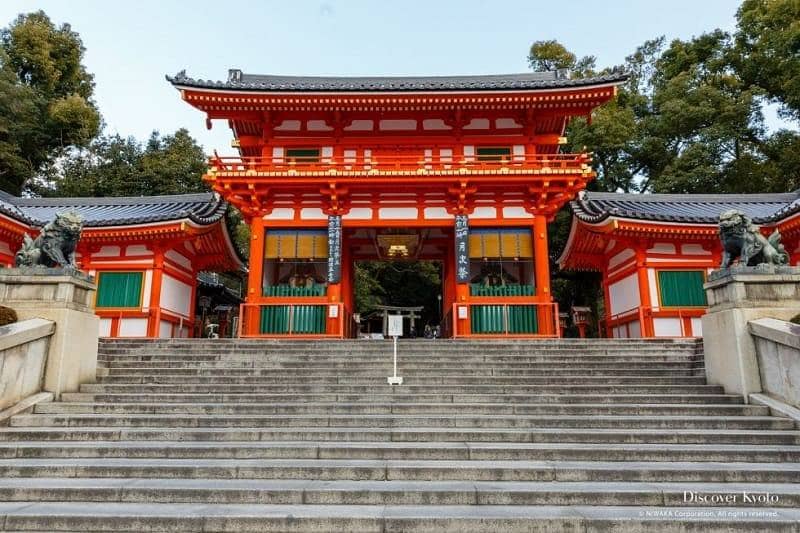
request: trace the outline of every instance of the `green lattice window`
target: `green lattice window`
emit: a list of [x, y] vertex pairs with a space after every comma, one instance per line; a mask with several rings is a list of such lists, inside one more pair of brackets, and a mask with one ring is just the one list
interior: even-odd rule
[[99, 272], [97, 279], [97, 286], [96, 307], [113, 308], [136, 308], [141, 306], [143, 279], [143, 272]]
[[293, 161], [297, 163], [315, 163], [320, 161], [320, 148], [286, 148], [286, 157], [288, 161]]
[[658, 271], [658, 280], [660, 299], [661, 305], [665, 307], [698, 307], [707, 306], [706, 294], [703, 285], [705, 281], [705, 274], [703, 270], [689, 271], [665, 271]]
[[512, 151], [511, 147], [477, 147], [476, 151], [477, 159], [480, 161], [506, 161], [510, 160]]

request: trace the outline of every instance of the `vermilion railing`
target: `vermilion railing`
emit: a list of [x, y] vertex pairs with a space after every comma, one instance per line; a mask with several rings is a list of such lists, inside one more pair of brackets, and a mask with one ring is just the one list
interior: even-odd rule
[[452, 318], [453, 330], [451, 335], [455, 338], [459, 337], [482, 338], [533, 337], [556, 338], [561, 336], [559, 317], [558, 304], [554, 302], [522, 302], [488, 298], [477, 302], [460, 302], [453, 304]]
[[[639, 322], [639, 337], [655, 335], [645, 335], [644, 323], [654, 318], [671, 318], [678, 319], [680, 330], [680, 337], [684, 337], [689, 336], [689, 332], [686, 326], [685, 321], [694, 318], [699, 318], [707, 312], [707, 308], [703, 307], [663, 307], [641, 306], [612, 315], [609, 315], [605, 320], [606, 331], [609, 337], [613, 336], [612, 333], [613, 328], [620, 327], [624, 327], [628, 338], [631, 333], [630, 327], [634, 322]], [[698, 336], [696, 331], [691, 331], [691, 336]]]
[[[323, 303], [315, 302], [301, 303], [280, 302], [276, 303], [263, 303], [241, 304], [238, 325], [238, 336], [245, 338], [251, 337], [264, 338], [349, 338], [352, 334], [353, 327], [351, 315], [343, 303]], [[335, 331], [328, 332], [328, 324], [331, 319], [335, 319], [336, 323]], [[314, 316], [317, 312], [321, 316]], [[335, 308], [333, 314], [331, 308]]]
[[379, 154], [367, 156], [292, 157], [228, 157], [212, 156], [209, 160], [209, 165], [214, 172], [295, 172], [299, 173], [349, 170], [378, 173], [388, 171], [422, 172], [427, 171], [473, 171], [478, 170], [491, 171], [519, 169], [538, 170], [567, 170], [582, 171], [591, 161], [589, 154], [514, 155], [495, 157], [463, 156], [448, 156], [416, 154]]

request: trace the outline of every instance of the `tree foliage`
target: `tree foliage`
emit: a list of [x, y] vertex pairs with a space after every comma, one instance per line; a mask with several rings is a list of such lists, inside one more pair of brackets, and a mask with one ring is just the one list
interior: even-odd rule
[[355, 263], [355, 302], [356, 312], [364, 314], [374, 309], [376, 305], [388, 305], [410, 307], [425, 306], [421, 316], [424, 324], [439, 324], [439, 301], [436, 295], [441, 295], [441, 280], [439, 263], [430, 261], [373, 261]]
[[144, 145], [131, 137], [124, 138], [117, 135], [99, 137], [86, 149], [72, 154], [52, 170], [44, 187], [37, 189], [43, 194], [53, 196], [141, 196], [190, 193], [208, 190], [200, 178], [207, 167], [202, 149], [184, 128], [171, 135], [163, 136], [155, 131]]
[[[796, 128], [771, 131], [765, 126], [764, 105], [767, 100], [778, 105], [784, 118], [800, 120], [800, 2], [796, 0], [744, 0], [737, 14], [738, 27], [731, 33], [716, 29], [687, 40], [657, 38], [643, 43], [623, 63], [598, 70], [592, 61], [582, 62], [557, 41], [538, 41], [530, 48], [529, 63], [536, 69], [572, 68], [579, 76], [603, 74], [620, 68], [630, 74], [630, 80], [619, 88], [618, 98], [594, 111], [590, 119], [573, 119], [568, 126], [566, 151], [577, 152], [591, 148], [598, 179], [588, 186], [594, 190], [633, 192], [695, 193], [736, 193], [783, 192], [800, 188], [800, 136]], [[583, 273], [557, 273], [552, 289], [561, 306], [589, 305], [598, 298], [597, 277]], [[556, 252], [564, 248], [571, 216], [564, 210], [551, 227], [551, 247]]]
[[737, 68], [746, 83], [762, 88], [768, 97], [781, 104], [783, 113], [794, 118], [800, 118], [800, 3], [796, 0], [744, 0], [737, 13], [738, 30], [735, 36], [738, 57]]
[[56, 27], [43, 11], [20, 16], [6, 28], [0, 30], [0, 189], [16, 194], [22, 192], [28, 182], [71, 148], [86, 146], [98, 133], [101, 121], [100, 115], [91, 99], [94, 87], [93, 79], [82, 64], [84, 49], [79, 35], [67, 24]]

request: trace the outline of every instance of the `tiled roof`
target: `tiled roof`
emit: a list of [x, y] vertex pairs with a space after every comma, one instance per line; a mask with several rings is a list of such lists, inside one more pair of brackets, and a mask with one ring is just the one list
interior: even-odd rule
[[56, 213], [74, 210], [84, 216], [84, 227], [96, 227], [140, 224], [188, 219], [200, 225], [210, 225], [221, 219], [227, 206], [219, 195], [212, 193], [141, 197], [69, 198], [19, 198], [0, 191], [0, 212], [29, 225], [42, 226], [54, 218]]
[[628, 74], [616, 73], [589, 78], [571, 79], [566, 71], [555, 71], [497, 75], [445, 76], [370, 77], [287, 76], [246, 74], [234, 69], [229, 71], [228, 80], [222, 81], [197, 79], [187, 76], [185, 70], [166, 79], [176, 86], [215, 89], [278, 92], [354, 92], [359, 91], [380, 92], [433, 91], [481, 91], [526, 90], [579, 87], [623, 82], [628, 79]]
[[647, 221], [679, 222], [709, 224], [717, 224], [720, 213], [734, 208], [750, 216], [755, 223], [763, 224], [777, 221], [800, 211], [800, 192], [767, 194], [639, 194], [590, 192], [586, 191], [579, 194], [578, 198], [570, 204], [575, 215], [581, 220], [588, 223], [598, 223], [610, 217], [616, 217]]

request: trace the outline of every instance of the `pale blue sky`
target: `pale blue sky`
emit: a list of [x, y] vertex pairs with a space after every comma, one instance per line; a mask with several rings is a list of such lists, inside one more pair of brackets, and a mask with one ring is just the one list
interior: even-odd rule
[[515, 1], [447, 0], [366, 1], [362, 0], [206, 1], [148, 0], [130, 1], [100, 0], [1, 0], [0, 25], [6, 26], [18, 13], [42, 9], [57, 23], [70, 22], [87, 46], [85, 65], [96, 77], [95, 97], [110, 132], [146, 138], [154, 128], [166, 133], [185, 126], [206, 149], [229, 153], [231, 134], [224, 122], [216, 122], [212, 131], [206, 131], [202, 114], [185, 105], [163, 76], [185, 68], [192, 77], [225, 79], [229, 67], [252, 73], [319, 75], [395, 75], [480, 74], [520, 72], [528, 70], [525, 56], [532, 41], [555, 38], [579, 55], [596, 55], [600, 66], [618, 64], [642, 42], [663, 34], [670, 38], [688, 38], [717, 27], [732, 31], [739, 0], [606, 0]]

